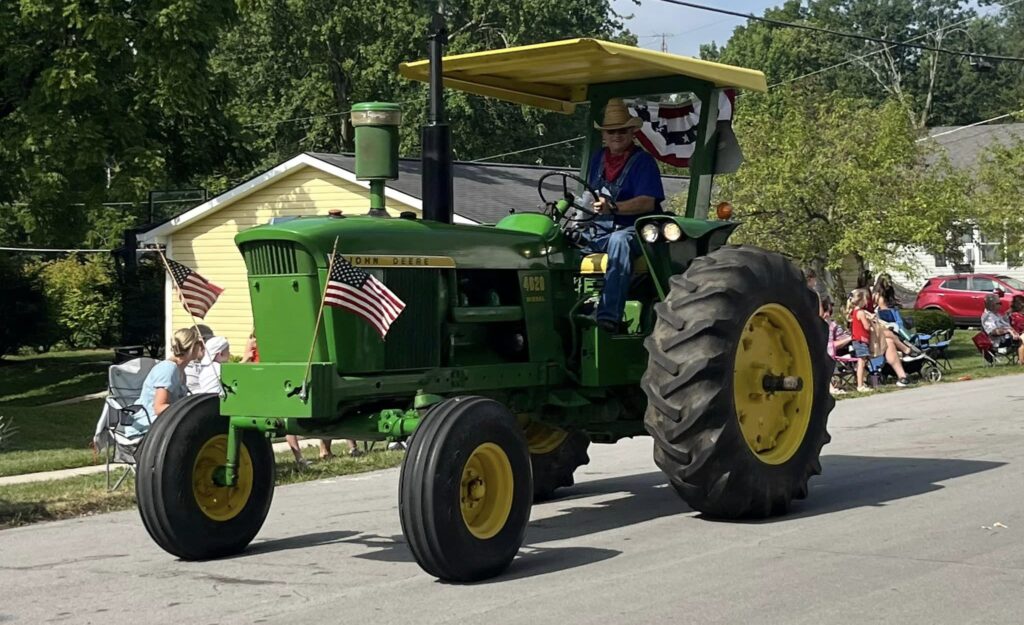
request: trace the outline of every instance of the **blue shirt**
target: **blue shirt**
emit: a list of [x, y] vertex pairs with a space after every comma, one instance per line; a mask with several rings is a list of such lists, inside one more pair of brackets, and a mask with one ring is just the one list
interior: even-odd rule
[[165, 388], [169, 394], [169, 404], [187, 396], [188, 392], [183, 375], [174, 362], [168, 360], [164, 360], [153, 367], [145, 379], [137, 404], [145, 407], [135, 415], [133, 425], [125, 427], [125, 434], [130, 437], [140, 436], [148, 430], [152, 421], [156, 419], [154, 404], [156, 389]]
[[[649, 196], [655, 199], [655, 209], [648, 214], [661, 213], [660, 203], [665, 197], [660, 172], [654, 158], [638, 147], [633, 147], [637, 153], [624, 179], [622, 174], [614, 181], [619, 187], [618, 194], [611, 199], [617, 202], [632, 199], [639, 196]], [[601, 192], [605, 185], [601, 184], [602, 172], [600, 167], [601, 161], [601, 156], [605, 149], [603, 148], [593, 155], [590, 162], [588, 180], [590, 184], [596, 191]], [[631, 215], [614, 215], [614, 223], [618, 226], [632, 226], [638, 217], [644, 216], [642, 213]]]

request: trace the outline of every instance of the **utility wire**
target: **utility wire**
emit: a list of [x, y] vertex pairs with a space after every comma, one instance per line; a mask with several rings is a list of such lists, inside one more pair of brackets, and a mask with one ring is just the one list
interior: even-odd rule
[[[884, 52], [892, 46], [886, 46], [879, 49], [805, 74], [769, 85], [769, 89], [817, 75]], [[946, 25], [940, 27], [928, 32], [907, 39], [902, 43], [907, 43], [930, 36], [941, 31], [953, 28], [976, 19], [976, 16], [970, 16], [959, 21]], [[1014, 0], [1001, 6], [1004, 9], [1010, 7], [1022, 1], [1023, 0]]]
[[[351, 113], [352, 109], [333, 112], [332, 113], [320, 114], [291, 118], [280, 120], [271, 120], [246, 124], [242, 127], [260, 127], [270, 125], [274, 125], [299, 121], [306, 121], [315, 119], [326, 118], [341, 116]], [[419, 97], [398, 102], [399, 106], [419, 101]]]
[[570, 143], [578, 141], [584, 138], [584, 136], [577, 136], [577, 137], [547, 144], [527, 148], [515, 151], [503, 153], [469, 161], [471, 163], [479, 163], [494, 159], [518, 154], [541, 149], [558, 145]]
[[1022, 109], [970, 124], [956, 127], [950, 130], [920, 138], [916, 141], [917, 143], [956, 133], [964, 130], [970, 128], [986, 124], [1003, 119], [1016, 116], [1024, 111], [1024, 109]]
[[981, 58], [993, 60], [1006, 61], [1024, 62], [1024, 57], [1016, 57], [964, 51], [953, 50], [931, 46], [896, 41], [855, 33], [838, 31], [822, 27], [779, 20], [757, 16], [753, 14], [737, 12], [678, 0], [660, 0], [663, 2], [680, 6], [738, 17], [761, 22], [780, 27], [793, 28], [828, 34], [840, 37], [874, 42], [893, 47], [908, 47], [916, 49], [937, 52], [971, 58]]
[[110, 253], [111, 249], [65, 249], [43, 248], [32, 248], [10, 247], [0, 247], [0, 251], [26, 252], [29, 253]]

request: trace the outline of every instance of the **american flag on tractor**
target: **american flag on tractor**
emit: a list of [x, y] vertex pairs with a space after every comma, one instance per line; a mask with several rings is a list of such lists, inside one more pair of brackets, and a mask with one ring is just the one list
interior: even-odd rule
[[372, 325], [383, 339], [392, 324], [406, 307], [405, 303], [375, 277], [353, 265], [342, 256], [337, 256], [333, 263], [328, 280], [324, 301], [326, 305], [347, 310], [360, 316]]
[[176, 261], [167, 258], [166, 261], [172, 277], [178, 289], [184, 306], [191, 315], [203, 319], [208, 311], [217, 300], [223, 289], [217, 286], [190, 268]]

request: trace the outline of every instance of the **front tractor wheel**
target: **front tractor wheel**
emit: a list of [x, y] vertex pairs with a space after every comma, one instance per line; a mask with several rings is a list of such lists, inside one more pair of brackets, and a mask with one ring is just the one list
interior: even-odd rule
[[140, 515], [149, 534], [159, 546], [169, 553], [185, 560], [202, 560], [227, 556], [241, 552], [258, 533], [268, 513], [273, 494], [275, 474], [274, 458], [270, 442], [257, 431], [245, 430], [237, 432], [241, 440], [236, 484], [224, 487], [223, 475], [228, 443], [228, 420], [219, 415], [219, 399], [215, 394], [191, 395], [172, 405], [155, 421], [144, 442], [137, 469], [136, 494]]
[[820, 450], [830, 439], [825, 427], [834, 402], [828, 390], [833, 366], [826, 349], [826, 329], [818, 315], [818, 297], [806, 287], [801, 273], [781, 256], [756, 248], [730, 245], [695, 260], [685, 274], [671, 278], [671, 290], [664, 302], [656, 305], [658, 320], [645, 344], [651, 357], [642, 384], [649, 401], [644, 424], [654, 439], [654, 459], [684, 500], [694, 509], [719, 518], [765, 517], [787, 511], [792, 500], [806, 497], [809, 477], [820, 473]]
[[399, 499], [400, 519], [404, 535], [416, 560], [424, 571], [445, 581], [472, 582], [490, 578], [503, 572], [513, 560], [523, 542], [531, 508], [532, 488], [528, 447], [521, 428], [512, 414], [501, 403], [481, 397], [457, 397], [440, 402], [430, 410], [414, 434], [401, 469]]

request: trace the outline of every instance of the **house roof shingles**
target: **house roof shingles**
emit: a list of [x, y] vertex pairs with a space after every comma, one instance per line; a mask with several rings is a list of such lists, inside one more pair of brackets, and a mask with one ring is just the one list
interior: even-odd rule
[[980, 125], [973, 127], [933, 127], [929, 129], [929, 135], [932, 141], [943, 149], [947, 154], [951, 165], [957, 169], [965, 170], [975, 168], [985, 149], [994, 143], [1001, 142], [1006, 145], [1012, 145], [1015, 141], [1024, 140], [1024, 123], [1007, 123], [1003, 124]]
[[[453, 167], [454, 210], [457, 214], [480, 223], [495, 223], [512, 211], [534, 211], [542, 204], [537, 191], [537, 182], [543, 174], [550, 171], [577, 173], [575, 169], [558, 168], [528, 165], [512, 165], [488, 163], [454, 162]], [[417, 198], [421, 198], [421, 161], [417, 159], [399, 159], [399, 179], [386, 182], [393, 189]], [[355, 171], [355, 157], [347, 154], [317, 153], [306, 154], [340, 168]], [[687, 178], [675, 176], [662, 176], [666, 199], [685, 191], [687, 186]], [[553, 197], [560, 184], [554, 184], [557, 179], [553, 179], [550, 186]]]

